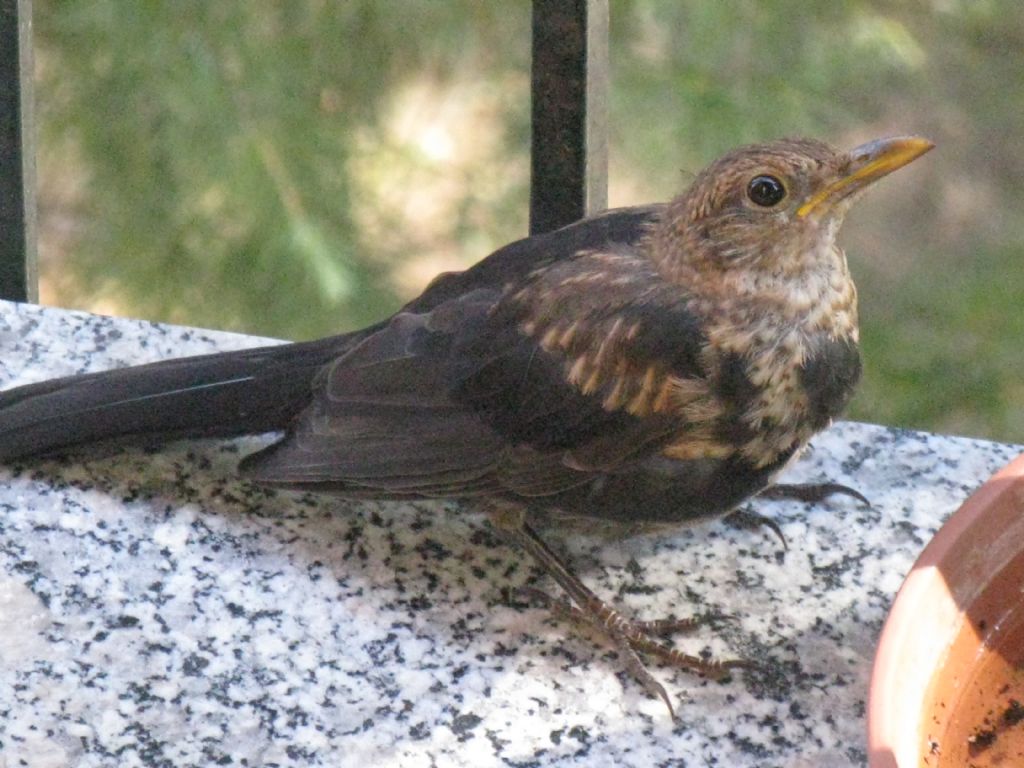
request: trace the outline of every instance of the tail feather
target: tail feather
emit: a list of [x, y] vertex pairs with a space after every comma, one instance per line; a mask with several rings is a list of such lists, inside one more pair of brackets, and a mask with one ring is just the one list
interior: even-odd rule
[[94, 442], [147, 443], [183, 438], [235, 436], [284, 429], [311, 398], [313, 382], [319, 369], [348, 349], [357, 340], [358, 334], [298, 343], [169, 360], [144, 365], [29, 384], [0, 393], [0, 461], [56, 453]]

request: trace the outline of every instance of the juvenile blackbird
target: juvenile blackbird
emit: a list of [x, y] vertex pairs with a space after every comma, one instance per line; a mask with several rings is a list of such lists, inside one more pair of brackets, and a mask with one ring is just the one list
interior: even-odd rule
[[316, 341], [194, 357], [33, 384], [0, 393], [0, 461], [54, 453], [100, 441], [144, 442], [177, 438], [285, 431], [279, 442], [243, 460], [240, 471], [258, 484], [373, 499], [458, 498], [483, 505], [493, 523], [528, 551], [569, 596], [563, 609], [589, 620], [615, 644], [638, 681], [672, 708], [666, 691], [643, 666], [639, 652], [703, 674], [718, 675], [745, 662], [713, 662], [679, 653], [656, 638], [665, 625], [628, 621], [589, 590], [535, 532], [535, 526], [568, 517], [644, 528], [720, 517], [765, 488], [816, 432], [828, 426], [847, 403], [860, 374], [856, 292], [836, 236], [847, 210], [868, 185], [933, 148], [925, 138], [880, 139], [844, 153], [814, 139], [783, 140], [736, 149], [707, 167], [680, 196], [665, 204], [614, 210], [505, 246], [464, 272], [441, 275], [394, 316], [367, 329]]

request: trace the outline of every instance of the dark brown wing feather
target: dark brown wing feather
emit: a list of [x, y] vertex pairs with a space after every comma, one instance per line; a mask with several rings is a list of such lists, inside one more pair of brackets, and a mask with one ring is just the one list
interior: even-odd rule
[[[608, 241], [609, 232], [641, 238], [650, 213], [646, 209], [628, 218], [621, 213], [590, 222], [597, 234], [581, 225], [547, 236], [546, 244], [555, 250], [517, 262], [502, 290], [472, 285], [495, 282], [497, 274], [480, 279], [488, 264], [441, 281], [387, 324], [325, 370], [316, 383], [316, 397], [282, 442], [244, 462], [244, 470], [257, 481], [280, 486], [326, 489], [363, 496], [463, 496], [500, 490], [524, 496], [550, 495], [588, 482], [594, 474], [572, 459], [574, 449], [582, 455], [600, 454], [605, 465], [654, 450], [669, 433], [668, 419], [655, 416], [643, 418], [603, 405], [603, 392], [586, 394], [566, 379], [566, 355], [546, 349], [523, 331], [521, 312], [504, 310], [509, 295], [553, 266], [571, 261], [590, 251], [558, 251], [582, 243], [627, 252], [633, 243]], [[599, 300], [592, 309], [607, 316], [612, 308], [602, 308]]]
[[342, 491], [346, 485], [379, 489], [382, 496], [413, 493], [434, 496], [456, 496], [493, 489], [493, 470], [506, 444], [475, 412], [450, 399], [444, 366], [451, 339], [450, 331], [431, 328], [433, 322], [466, 322], [468, 313], [485, 314], [491, 297], [474, 294], [424, 314], [399, 313], [386, 326], [326, 368], [317, 381], [315, 399], [283, 441], [245, 461], [242, 469], [259, 482], [294, 487], [329, 486]]

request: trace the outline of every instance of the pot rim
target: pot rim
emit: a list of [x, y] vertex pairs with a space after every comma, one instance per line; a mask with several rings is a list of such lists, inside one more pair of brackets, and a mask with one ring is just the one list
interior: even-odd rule
[[[1024, 495], [1024, 453], [993, 475], [943, 524], [915, 562], [895, 597], [880, 635], [869, 686], [867, 720], [870, 768], [916, 768], [920, 765], [921, 719], [925, 715], [924, 697], [936, 669], [964, 621], [966, 608], [996, 574], [1024, 549], [1024, 517], [1017, 507]], [[913, 694], [918, 699], [912, 723], [899, 714], [907, 709], [906, 699]], [[906, 652], [913, 645], [913, 654]]]

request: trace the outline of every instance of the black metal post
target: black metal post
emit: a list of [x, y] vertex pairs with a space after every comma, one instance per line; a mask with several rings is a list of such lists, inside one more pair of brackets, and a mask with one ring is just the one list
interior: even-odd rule
[[36, 221], [35, 196], [35, 165], [32, 116], [31, 0], [0, 0], [0, 298], [21, 301], [35, 301], [37, 296], [35, 225]]
[[556, 229], [607, 207], [607, 113], [609, 80], [608, 39], [608, 0], [533, 0], [532, 41], [532, 123], [530, 233], [535, 234]]

